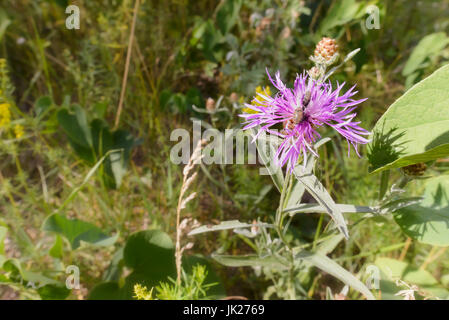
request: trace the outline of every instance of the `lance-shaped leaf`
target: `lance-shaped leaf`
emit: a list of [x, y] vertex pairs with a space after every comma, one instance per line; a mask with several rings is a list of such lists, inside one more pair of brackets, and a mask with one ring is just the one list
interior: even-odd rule
[[[302, 197], [305, 191], [305, 188], [303, 184], [297, 180], [294, 180], [293, 185], [292, 191], [289, 196], [287, 203], [287, 207], [290, 208], [300, 203]], [[316, 157], [312, 155], [307, 163], [305, 170], [308, 173], [312, 173], [314, 167], [317, 159]], [[332, 140], [328, 137], [325, 138], [321, 139], [316, 143], [315, 142], [314, 148], [317, 149]]]
[[313, 253], [305, 251], [302, 251], [296, 255], [296, 258], [312, 265], [331, 275], [340, 280], [347, 285], [358, 291], [365, 296], [366, 299], [371, 300], [376, 300], [372, 294], [366, 286], [352, 274], [334, 261], [325, 255], [318, 253]]
[[[276, 163], [275, 155], [276, 155], [275, 143], [269, 139], [265, 138], [265, 133], [263, 133], [256, 139], [256, 144], [259, 156], [263, 163], [266, 167], [275, 185], [280, 192], [282, 192], [282, 188], [284, 184], [284, 176], [282, 170]], [[258, 132], [258, 128], [251, 128], [251, 134], [254, 138]]]
[[311, 173], [306, 172], [303, 166], [295, 166], [294, 173], [297, 179], [302, 183], [303, 183], [306, 189], [315, 199], [321, 206], [325, 208], [327, 213], [331, 216], [337, 227], [348, 240], [349, 236], [347, 226], [344, 218], [340, 209], [336, 204], [330, 195], [321, 183], [316, 176]]
[[237, 220], [232, 220], [230, 221], [224, 221], [219, 224], [215, 225], [207, 225], [199, 227], [191, 231], [188, 235], [190, 236], [194, 235], [213, 231], [217, 231], [234, 229], [238, 229], [256, 227], [272, 227], [272, 225], [264, 223], [254, 223], [256, 224], [244, 223], [240, 222]]
[[[300, 213], [327, 213], [328, 209], [324, 206], [317, 204], [301, 204], [294, 207], [289, 207], [284, 210], [285, 213], [289, 213], [291, 216]], [[367, 206], [360, 206], [344, 204], [336, 204], [341, 213], [375, 213], [377, 212], [376, 208], [371, 207]]]
[[277, 269], [287, 269], [288, 267], [287, 262], [282, 260], [281, 257], [276, 257], [272, 256], [262, 257], [255, 255], [242, 255], [238, 256], [228, 255], [223, 255], [213, 254], [212, 258], [221, 264], [230, 267], [265, 267]]

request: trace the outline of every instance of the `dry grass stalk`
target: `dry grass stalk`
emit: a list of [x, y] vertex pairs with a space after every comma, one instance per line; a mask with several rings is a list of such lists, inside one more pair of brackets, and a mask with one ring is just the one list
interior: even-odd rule
[[196, 172], [192, 174], [191, 173], [194, 168], [195, 164], [197, 164], [201, 161], [202, 157], [201, 151], [205, 143], [205, 140], [200, 140], [194, 150], [192, 155], [189, 160], [188, 164], [184, 167], [183, 172], [183, 181], [180, 194], [178, 199], [176, 223], [176, 240], [175, 257], [177, 273], [177, 283], [180, 284], [181, 280], [181, 270], [182, 254], [185, 249], [191, 248], [192, 244], [188, 244], [185, 248], [181, 248], [181, 237], [182, 231], [186, 227], [181, 225], [180, 216], [181, 218], [181, 211], [186, 208], [187, 203], [194, 199], [196, 195], [196, 192], [191, 193], [190, 195], [185, 198], [186, 193], [193, 182], [197, 176]]
[[132, 23], [128, 47], [126, 60], [125, 69], [123, 77], [122, 86], [119, 104], [117, 113], [115, 121], [115, 128], [117, 128], [119, 124], [121, 112], [122, 112], [127, 83], [130, 62], [132, 50], [134, 39], [136, 20], [137, 22], [137, 16], [140, 4], [140, 0], [136, 0], [134, 10]]

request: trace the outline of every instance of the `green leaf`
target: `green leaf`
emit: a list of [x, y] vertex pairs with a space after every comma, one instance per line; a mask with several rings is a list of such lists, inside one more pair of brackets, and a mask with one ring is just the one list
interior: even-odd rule
[[340, 26], [347, 24], [354, 19], [360, 16], [360, 10], [361, 4], [353, 0], [342, 0], [340, 1], [336, 1], [332, 7], [331, 7], [326, 16], [321, 23], [319, 29], [319, 34], [324, 35], [328, 33], [331, 29], [335, 27]]
[[424, 243], [439, 246], [449, 246], [449, 175], [442, 175], [428, 180], [425, 186], [424, 200], [418, 205], [414, 205], [403, 208], [399, 210], [394, 215], [395, 220], [404, 232], [410, 237]]
[[266, 267], [276, 269], [287, 269], [288, 265], [280, 260], [281, 259], [273, 256], [262, 257], [255, 255], [243, 255], [239, 256], [227, 255], [223, 255], [213, 254], [212, 258], [221, 264], [230, 267]]
[[208, 232], [226, 230], [233, 229], [250, 228], [254, 226], [263, 227], [272, 227], [272, 225], [264, 223], [259, 223], [255, 224], [245, 223], [240, 222], [237, 220], [233, 220], [229, 221], [224, 221], [219, 224], [215, 225], [208, 225], [199, 227], [191, 231], [188, 235], [190, 236], [194, 235]]
[[[106, 280], [119, 279], [119, 273], [122, 268], [122, 262], [133, 271], [124, 279], [124, 285], [120, 286], [118, 282], [107, 281], [96, 286], [89, 295], [89, 299], [94, 300], [112, 300], [132, 299], [134, 295], [134, 285], [139, 284], [150, 288], [160, 284], [160, 281], [169, 282], [169, 278], [176, 278], [175, 253], [175, 249], [171, 239], [167, 234], [159, 230], [148, 230], [138, 232], [131, 235], [128, 239], [122, 253], [119, 249], [114, 258], [105, 278]], [[210, 267], [208, 261], [201, 257], [184, 255], [182, 265], [185, 272], [190, 273], [193, 266], [198, 263], [205, 265], [208, 269], [208, 274], [205, 283], [220, 283], [220, 280]], [[221, 284], [211, 288], [210, 293], [215, 297], [220, 298], [224, 296], [224, 290]]]
[[81, 147], [89, 149], [93, 147], [91, 132], [88, 126], [86, 116], [84, 111], [79, 105], [75, 105], [71, 107], [74, 109], [75, 113], [70, 113], [68, 109], [64, 108], [59, 111], [57, 115], [58, 121], [64, 131], [68, 136], [70, 140]]
[[226, 292], [221, 280], [219, 276], [215, 272], [210, 262], [210, 260], [203, 257], [199, 255], [191, 255], [187, 256], [183, 256], [183, 260], [182, 265], [183, 268], [187, 274], [192, 274], [193, 268], [198, 264], [206, 267], [207, 271], [207, 276], [204, 282], [205, 285], [210, 284], [214, 284], [207, 292], [208, 296], [212, 299], [216, 300], [224, 298], [226, 296]]
[[112, 134], [113, 144], [111, 148], [115, 149], [119, 149], [121, 151], [111, 154], [109, 159], [111, 174], [114, 178], [115, 183], [115, 187], [120, 187], [123, 178], [126, 173], [129, 160], [132, 148], [139, 143], [130, 133], [124, 130], [117, 130]]
[[64, 300], [69, 296], [70, 292], [71, 291], [64, 286], [60, 285], [47, 284], [47, 285], [41, 287], [37, 290], [42, 300]]
[[[289, 213], [291, 216], [300, 213], [328, 213], [328, 209], [322, 205], [312, 204], [301, 204], [297, 206], [290, 208], [289, 207], [284, 210], [285, 213]], [[377, 212], [374, 208], [366, 206], [361, 206], [342, 204], [336, 204], [341, 213], [373, 213]]]
[[4, 255], [4, 241], [6, 237], [8, 229], [6, 227], [0, 226], [0, 268], [1, 268], [6, 260], [7, 260], [5, 256]]
[[[300, 204], [303, 195], [306, 190], [304, 184], [297, 180], [293, 180], [293, 187], [291, 193], [288, 195], [287, 208], [291, 208], [299, 204]], [[305, 169], [305, 172], [312, 173], [316, 163], [317, 158], [315, 156], [311, 156], [309, 160]], [[321, 139], [315, 143], [314, 148], [317, 149], [326, 144], [332, 140], [328, 137]]]
[[[275, 165], [275, 157], [276, 151], [274, 147], [272, 142], [262, 138], [260, 135], [255, 143], [257, 148], [258, 154], [263, 163], [266, 167], [275, 185], [279, 192], [282, 192], [282, 188], [284, 184], [284, 176], [282, 170], [279, 166]], [[251, 128], [251, 135], [254, 137], [257, 133], [257, 128]], [[268, 143], [268, 148], [266, 147]]]
[[40, 273], [33, 272], [23, 268], [23, 267], [19, 260], [15, 259], [8, 259], [3, 263], [2, 269], [6, 272], [8, 277], [4, 277], [3, 279], [0, 279], [0, 282], [9, 283], [16, 283], [20, 284], [29, 288], [33, 287], [36, 288], [42, 287], [47, 285], [58, 286], [62, 286], [63, 284], [56, 280], [47, 277]]
[[135, 233], [130, 236], [124, 249], [124, 259], [126, 266], [127, 266], [136, 270], [141, 270], [149, 274], [155, 274], [172, 275], [175, 273], [174, 254], [174, 246], [170, 237], [162, 231], [158, 230], [149, 230]]
[[[449, 65], [445, 65], [430, 76], [417, 84], [392, 104], [376, 124], [373, 133], [380, 139], [388, 139], [394, 130], [398, 135], [394, 139], [394, 157], [386, 157], [384, 162], [376, 164], [373, 172], [378, 172], [392, 168], [397, 168], [421, 162], [425, 162], [449, 156], [449, 81]], [[377, 159], [383, 155], [383, 148], [373, 148], [377, 142], [373, 140], [370, 146], [378, 153]], [[373, 154], [372, 158], [376, 158]]]
[[104, 274], [103, 279], [105, 281], [118, 281], [120, 277], [120, 274], [124, 265], [123, 256], [123, 254], [124, 248], [119, 248], [114, 255], [108, 268]]
[[326, 213], [330, 215], [337, 227], [343, 234], [346, 238], [349, 238], [348, 230], [346, 224], [346, 223], [341, 211], [327, 191], [318, 179], [318, 178], [311, 173], [306, 171], [303, 166], [299, 165], [294, 168], [294, 173], [297, 179], [302, 183], [306, 189], [319, 204], [326, 209]]
[[4, 241], [6, 237], [8, 229], [6, 227], [0, 226], [0, 254], [4, 254]]
[[81, 241], [97, 246], [110, 246], [114, 244], [118, 237], [118, 234], [111, 237], [102, 232], [102, 230], [90, 223], [77, 219], [69, 219], [60, 214], [53, 214], [46, 219], [43, 224], [43, 230], [50, 232], [53, 232], [65, 237], [69, 242], [73, 250], [77, 249], [81, 245]]
[[1, 10], [0, 13], [0, 44], [6, 32], [6, 30], [11, 23], [11, 21], [8, 17], [5, 11]]
[[[124, 291], [122, 291], [117, 282], [104, 282], [95, 286], [89, 293], [88, 299], [91, 300], [122, 300], [127, 298], [124, 295]], [[131, 299], [131, 297], [128, 298]]]
[[400, 279], [410, 285], [411, 284], [417, 285], [420, 289], [442, 299], [449, 299], [449, 292], [443, 288], [433, 276], [427, 270], [421, 270], [406, 263], [393, 259], [380, 257], [382, 258], [376, 258], [375, 265], [379, 267], [381, 273], [380, 288], [383, 300], [394, 300], [403, 299], [403, 297], [394, 295], [401, 290], [408, 289], [405, 287], [398, 287], [395, 282]]
[[217, 24], [222, 34], [226, 35], [236, 23], [239, 16], [239, 12], [242, 4], [242, 0], [223, 0], [220, 4], [216, 16]]
[[54, 257], [55, 258], [62, 259], [63, 255], [63, 241], [60, 235], [56, 235], [55, 240], [55, 241], [52, 247], [49, 251], [50, 256]]
[[41, 96], [35, 103], [35, 112], [38, 117], [39, 117], [47, 111], [53, 104], [51, 97], [47, 96]]
[[443, 50], [449, 42], [449, 39], [444, 32], [439, 32], [437, 33], [433, 33], [423, 37], [417, 45], [413, 50], [403, 69], [402, 74], [404, 76], [409, 76], [422, 67], [422, 65], [428, 58], [432, 58], [433, 56], [441, 54]]
[[348, 271], [339, 265], [334, 261], [325, 255], [318, 253], [313, 253], [302, 251], [296, 255], [296, 258], [305, 261], [340, 280], [347, 285], [358, 291], [364, 295], [368, 300], [374, 300], [375, 298], [369, 290], [364, 284]]

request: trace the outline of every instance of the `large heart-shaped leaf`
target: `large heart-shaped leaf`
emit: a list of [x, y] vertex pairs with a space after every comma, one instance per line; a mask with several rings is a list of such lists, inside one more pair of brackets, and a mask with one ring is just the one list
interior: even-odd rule
[[403, 208], [397, 211], [394, 215], [395, 220], [404, 232], [410, 237], [424, 243], [440, 246], [449, 246], [449, 175], [444, 175], [428, 180], [425, 187], [424, 200], [418, 205], [414, 205]]
[[65, 237], [69, 242], [73, 250], [75, 250], [81, 245], [81, 241], [97, 246], [109, 246], [115, 243], [118, 237], [118, 234], [112, 237], [107, 235], [100, 229], [94, 225], [78, 219], [69, 219], [60, 214], [53, 214], [46, 219], [43, 224], [43, 230], [55, 233]]
[[138, 270], [152, 274], [174, 275], [175, 271], [174, 258], [174, 246], [170, 237], [162, 231], [158, 230], [148, 230], [139, 232], [132, 235], [128, 238], [124, 251], [124, 258], [126, 266]]
[[[95, 287], [90, 294], [89, 299], [97, 300], [114, 299], [132, 299], [133, 295], [134, 285], [139, 284], [151, 288], [160, 284], [160, 282], [169, 282], [169, 277], [173, 279], [176, 277], [175, 254], [175, 249], [171, 238], [165, 233], [159, 230], [149, 230], [137, 232], [131, 235], [127, 241], [123, 253], [123, 258], [120, 253], [113, 261], [112, 269], [117, 269], [117, 265], [122, 263], [118, 260], [123, 259], [124, 264], [133, 271], [125, 278], [123, 286], [119, 286], [119, 282], [108, 281], [100, 284]], [[185, 272], [190, 273], [194, 265], [198, 263], [207, 267], [208, 275], [204, 284], [220, 283], [218, 276], [214, 273], [207, 260], [203, 258], [195, 256], [184, 256], [182, 265]], [[219, 298], [224, 296], [224, 290], [223, 285], [219, 284], [210, 289], [209, 294]]]
[[376, 259], [375, 264], [380, 270], [380, 283], [381, 296], [383, 300], [394, 300], [403, 299], [403, 297], [395, 295], [401, 290], [408, 289], [405, 287], [397, 286], [396, 281], [401, 280], [410, 285], [417, 285], [420, 290], [425, 292], [432, 296], [433, 296], [443, 299], [447, 299], [449, 296], [449, 292], [441, 286], [438, 282], [430, 273], [425, 270], [422, 270], [412, 266], [404, 262], [393, 259], [381, 257]]
[[[389, 108], [379, 120], [374, 129], [374, 140], [370, 145], [371, 151], [370, 160], [374, 170], [373, 172], [377, 172], [392, 168], [397, 168], [421, 162], [425, 162], [449, 156], [449, 65], [445, 65], [430, 76], [414, 86], [389, 107]], [[388, 145], [382, 147], [382, 141], [390, 141], [394, 141], [394, 146]], [[391, 148], [393, 148], [390, 156], [386, 157], [385, 153]], [[372, 159], [383, 159], [381, 162]], [[396, 135], [393, 139], [389, 135]]]

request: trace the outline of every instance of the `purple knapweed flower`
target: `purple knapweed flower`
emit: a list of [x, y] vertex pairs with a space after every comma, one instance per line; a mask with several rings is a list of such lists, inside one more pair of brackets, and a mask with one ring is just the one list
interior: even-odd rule
[[[258, 104], [245, 104], [246, 107], [252, 109], [256, 113], [248, 113], [240, 115], [246, 119], [244, 130], [259, 126], [260, 128], [254, 140], [263, 132], [274, 134], [282, 138], [275, 158], [280, 166], [287, 164], [288, 170], [292, 171], [301, 155], [305, 163], [307, 162], [307, 152], [317, 155], [312, 145], [320, 136], [317, 130], [320, 126], [327, 125], [333, 128], [347, 140], [348, 148], [352, 144], [356, 152], [360, 156], [357, 149], [358, 144], [365, 144], [370, 141], [364, 137], [371, 133], [360, 127], [358, 122], [352, 120], [357, 115], [354, 111], [360, 103], [367, 99], [356, 100], [350, 99], [358, 92], [353, 90], [354, 86], [340, 96], [344, 83], [333, 89], [330, 83], [320, 83], [304, 74], [297, 76], [293, 89], [289, 88], [281, 81], [279, 72], [277, 71], [274, 82], [267, 70], [269, 79], [279, 91], [276, 95], [272, 97], [259, 93], [257, 99]], [[272, 127], [281, 123], [283, 128], [280, 132]]]

